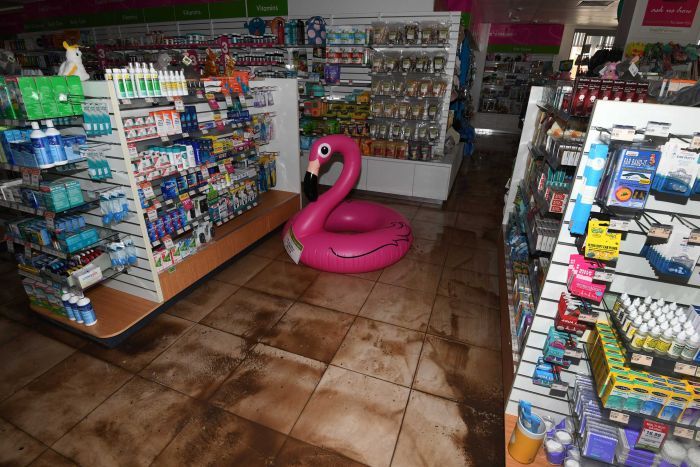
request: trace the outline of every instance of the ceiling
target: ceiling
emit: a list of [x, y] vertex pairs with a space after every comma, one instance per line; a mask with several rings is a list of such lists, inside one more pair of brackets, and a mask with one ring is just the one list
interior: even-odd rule
[[483, 22], [521, 22], [528, 23], [533, 22], [573, 24], [583, 27], [617, 27], [617, 9], [619, 0], [614, 0], [609, 6], [595, 6], [591, 7], [577, 6], [582, 0], [478, 0], [478, 9], [482, 12]]

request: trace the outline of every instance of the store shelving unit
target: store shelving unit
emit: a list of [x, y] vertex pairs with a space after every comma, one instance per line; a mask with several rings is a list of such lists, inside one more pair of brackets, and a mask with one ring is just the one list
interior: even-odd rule
[[523, 60], [522, 54], [508, 53], [499, 53], [497, 59], [493, 54], [485, 61], [481, 90], [479, 112], [519, 115], [527, 100], [528, 90], [531, 85], [539, 84], [544, 79], [546, 70], [551, 68], [552, 61], [551, 57], [534, 57], [530, 60]]
[[[550, 414], [558, 419], [563, 415], [570, 415], [567, 398], [551, 394], [548, 389], [532, 384], [532, 374], [538, 358], [541, 354], [548, 329], [552, 326], [561, 293], [567, 290], [566, 280], [569, 256], [578, 252], [575, 239], [569, 232], [569, 224], [574, 203], [583, 186], [583, 173], [591, 144], [601, 142], [601, 133], [594, 128], [611, 128], [617, 124], [645, 128], [648, 121], [664, 121], [670, 123], [674, 134], [694, 134], [700, 114], [700, 110], [694, 108], [620, 102], [598, 101], [590, 120], [582, 157], [579, 163], [571, 196], [568, 202], [534, 318], [522, 354], [506, 410], [507, 414], [516, 414], [518, 401], [522, 399], [529, 400], [538, 414]], [[700, 299], [700, 271], [697, 265], [688, 283], [671, 283], [658, 276], [643, 256], [639, 253], [646, 240], [646, 233], [631, 227], [625, 234], [612, 281], [607, 288], [612, 294], [625, 292], [634, 296], [653, 296], [680, 303], [698, 303]], [[646, 203], [645, 212], [650, 213], [661, 222], [668, 222], [674, 214], [681, 215], [698, 223], [700, 208], [697, 201], [692, 199], [684, 204], [670, 201], [652, 193]], [[590, 375], [587, 359], [583, 358], [580, 362], [561, 372], [561, 380], [572, 385], [577, 374]], [[604, 314], [605, 306], [594, 306], [596, 310]], [[593, 206], [593, 212], [599, 211], [599, 207]]]
[[[275, 126], [275, 136], [263, 146], [245, 149], [231, 156], [251, 157], [259, 152], [277, 153], [277, 184], [270, 191], [260, 194], [256, 201], [239, 210], [240, 214], [221, 221], [213, 229], [213, 238], [184, 260], [165, 270], [157, 270], [153, 250], [162, 246], [161, 242], [152, 242], [147, 234], [145, 213], [138, 196], [139, 183], [133, 171], [131, 162], [134, 152], [153, 144], [168, 145], [180, 135], [134, 143], [127, 143], [122, 119], [158, 110], [175, 109], [171, 98], [118, 100], [111, 82], [99, 81], [84, 82], [86, 102], [105, 102], [109, 110], [113, 131], [109, 135], [88, 137], [88, 146], [101, 148], [110, 165], [113, 178], [106, 181], [92, 181], [88, 175], [86, 167], [78, 167], [69, 176], [79, 181], [86, 192], [96, 192], [108, 188], [121, 187], [126, 192], [130, 211], [122, 223], [105, 225], [96, 204], [90, 201], [81, 207], [87, 222], [100, 230], [110, 229], [115, 235], [132, 237], [137, 251], [137, 263], [125, 270], [105, 272], [103, 281], [84, 292], [90, 298], [98, 318], [97, 325], [86, 327], [36, 305], [30, 305], [34, 311], [52, 320], [59, 325], [107, 345], [115, 345], [155, 316], [165, 303], [279, 226], [300, 209], [300, 171], [297, 140], [298, 131], [296, 81], [288, 79], [268, 79], [250, 82], [251, 89], [263, 88], [273, 93], [274, 105], [262, 108], [249, 107], [250, 114], [268, 113]], [[187, 95], [183, 100], [196, 107], [200, 126], [216, 119], [206, 100]], [[18, 248], [32, 248], [44, 253], [66, 256], [63, 251], [29, 242], [20, 242]], [[4, 202], [0, 205], [36, 215], [43, 215], [45, 210], [30, 208], [15, 202]], [[20, 274], [56, 284], [55, 278], [38, 276], [26, 269]], [[189, 235], [195, 223], [188, 223], [174, 235]], [[84, 132], [80, 126], [62, 129], [63, 134], [78, 134]], [[191, 136], [228, 134], [224, 131], [191, 132]], [[159, 199], [158, 204], [165, 207], [178, 205], [179, 201]], [[4, 166], [10, 170], [26, 170], [15, 166]], [[13, 248], [17, 242], [9, 238]], [[222, 99], [221, 105], [225, 112], [226, 106]], [[235, 125], [229, 125], [229, 133]]]

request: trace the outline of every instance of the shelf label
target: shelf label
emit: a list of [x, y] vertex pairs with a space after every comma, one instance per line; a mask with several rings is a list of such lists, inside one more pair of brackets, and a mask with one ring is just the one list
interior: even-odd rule
[[635, 134], [635, 127], [626, 125], [614, 125], [611, 134], [611, 140], [620, 141], [625, 141], [632, 142], [634, 138]]
[[645, 136], [650, 137], [668, 138], [670, 131], [670, 124], [663, 122], [657, 122], [649, 121], [646, 128], [645, 132]]
[[175, 111], [179, 112], [183, 112], [185, 111], [184, 104], [182, 97], [178, 97], [180, 96], [174, 98]]
[[651, 366], [653, 362], [653, 357], [641, 354], [633, 353], [631, 356], [631, 363], [644, 366]]
[[103, 277], [101, 268], [96, 267], [88, 271], [80, 272], [79, 275], [75, 273], [74, 277], [76, 278], [81, 289], [84, 289], [92, 285], [101, 281]]
[[629, 422], [629, 415], [627, 414], [611, 410], [610, 413], [609, 418], [612, 422], [613, 421], [621, 423], [626, 424]]
[[696, 433], [692, 430], [687, 428], [676, 426], [678, 427], [674, 427], [673, 434], [674, 436], [678, 437], [693, 440]]
[[688, 244], [700, 245], [700, 229], [693, 229], [690, 234], [688, 240]]
[[598, 320], [598, 314], [580, 314], [578, 317], [578, 321], [584, 322], [587, 323], [596, 324]]
[[44, 217], [45, 217], [46, 225], [49, 230], [54, 230], [55, 228], [55, 213], [46, 211]]
[[593, 280], [601, 282], [612, 282], [615, 273], [616, 272], [607, 270], [601, 269], [599, 269], [594, 272]]
[[647, 234], [647, 238], [651, 238], [664, 240], [668, 240], [672, 232], [672, 226], [666, 225], [657, 224], [651, 226]]
[[582, 350], [578, 349], [565, 349], [564, 354], [565, 357], [580, 359], [584, 358], [583, 357], [583, 353]]
[[694, 134], [691, 141], [690, 148], [692, 150], [700, 149], [700, 133], [694, 133]]
[[131, 104], [131, 100], [129, 99], [122, 99], [121, 102], [123, 105], [127, 105]]
[[169, 137], [167, 136], [161, 136], [161, 140], [164, 142], [169, 142]]
[[645, 449], [654, 452], [658, 452], [668, 434], [669, 426], [665, 424], [649, 420], [643, 420], [642, 429], [638, 438], [635, 444], [635, 449]]
[[152, 206], [146, 210], [147, 217], [149, 221], [154, 222], [156, 221], [158, 217], [157, 213], [156, 208]]
[[630, 224], [630, 220], [626, 219], [612, 218], [609, 223], [608, 230], [616, 231], [621, 232], [628, 232]]
[[695, 376], [697, 370], [696, 366], [680, 362], [677, 362], [674, 367], [674, 372], [677, 373], [686, 375]]
[[559, 382], [553, 382], [550, 387], [551, 391], [563, 392], [567, 392], [568, 390], [568, 385], [567, 383]]
[[171, 237], [170, 236], [166, 236], [161, 239], [165, 248], [168, 249], [169, 249], [173, 248], [174, 244], [174, 243]]

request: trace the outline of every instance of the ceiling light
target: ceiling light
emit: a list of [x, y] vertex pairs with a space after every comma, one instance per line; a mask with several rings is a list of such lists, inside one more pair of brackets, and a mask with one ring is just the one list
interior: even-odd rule
[[616, 1], [614, 0], [581, 0], [577, 5], [577, 7], [606, 7], [610, 5]]

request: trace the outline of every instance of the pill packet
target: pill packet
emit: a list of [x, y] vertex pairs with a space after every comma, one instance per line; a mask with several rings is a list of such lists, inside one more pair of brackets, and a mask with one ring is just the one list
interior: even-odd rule
[[418, 43], [419, 37], [419, 27], [417, 23], [413, 22], [405, 23], [404, 30], [404, 44], [410, 45], [414, 45]]

